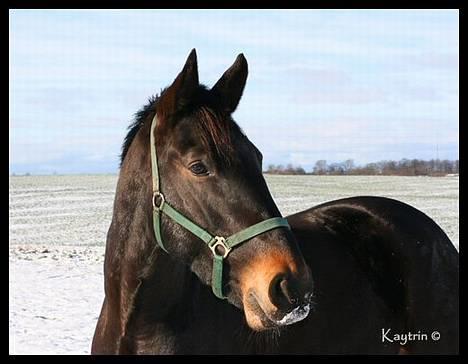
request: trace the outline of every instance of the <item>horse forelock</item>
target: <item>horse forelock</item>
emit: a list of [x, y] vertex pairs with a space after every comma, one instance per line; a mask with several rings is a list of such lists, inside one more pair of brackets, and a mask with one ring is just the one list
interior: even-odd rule
[[228, 165], [232, 164], [235, 157], [234, 138], [233, 134], [238, 127], [229, 117], [224, 116], [210, 108], [205, 106], [201, 106], [195, 111], [196, 121], [196, 126], [200, 136], [203, 146], [207, 149], [212, 151], [218, 161], [222, 162]]
[[245, 135], [241, 129], [232, 119], [229, 115], [225, 115], [217, 105], [216, 100], [211, 98], [209, 91], [203, 86], [201, 86], [194, 98], [194, 102], [176, 114], [171, 116], [166, 113], [164, 106], [159, 104], [164, 98], [164, 91], [158, 96], [151, 97], [146, 105], [135, 114], [135, 119], [129, 127], [122, 148], [121, 159], [120, 164], [122, 164], [133, 140], [138, 132], [145, 124], [150, 123], [153, 116], [157, 113], [162, 122], [171, 117], [181, 119], [184, 115], [188, 116], [192, 119], [194, 127], [199, 137], [204, 148], [211, 151], [216, 159], [221, 163], [225, 165], [231, 165], [235, 159], [235, 134]]

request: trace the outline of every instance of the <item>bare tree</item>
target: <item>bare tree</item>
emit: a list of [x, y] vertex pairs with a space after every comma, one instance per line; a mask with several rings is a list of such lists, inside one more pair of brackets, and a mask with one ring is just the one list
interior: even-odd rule
[[326, 173], [327, 171], [327, 161], [325, 160], [317, 160], [313, 169], [313, 173], [315, 174], [322, 175]]
[[347, 174], [355, 168], [354, 161], [353, 159], [347, 159], [343, 164], [344, 170], [346, 174]]

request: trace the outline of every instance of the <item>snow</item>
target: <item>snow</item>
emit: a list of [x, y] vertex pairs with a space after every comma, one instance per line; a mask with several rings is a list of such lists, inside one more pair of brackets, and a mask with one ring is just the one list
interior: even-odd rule
[[50, 248], [34, 246], [27, 248], [10, 249], [9, 280], [10, 293], [9, 298], [10, 315], [9, 320], [9, 354], [90, 354], [90, 340], [91, 340], [104, 296], [103, 285], [103, 265], [104, 247], [83, 248], [60, 247]]
[[[103, 263], [106, 233], [112, 217], [112, 209], [117, 176], [46, 176], [10, 177], [9, 214], [9, 354], [89, 354], [92, 338], [104, 295], [103, 286]], [[333, 199], [361, 195], [374, 195], [395, 198], [422, 210], [440, 225], [458, 248], [459, 204], [459, 176], [439, 178], [424, 177], [302, 176], [269, 176], [265, 178], [282, 214], [287, 215]], [[286, 324], [298, 319], [309, 310], [290, 312], [283, 319]]]
[[281, 320], [277, 321], [277, 324], [282, 325], [289, 325], [295, 323], [304, 319], [307, 317], [310, 311], [310, 304], [308, 304], [303, 306], [299, 306], [295, 308], [290, 312], [284, 316]]

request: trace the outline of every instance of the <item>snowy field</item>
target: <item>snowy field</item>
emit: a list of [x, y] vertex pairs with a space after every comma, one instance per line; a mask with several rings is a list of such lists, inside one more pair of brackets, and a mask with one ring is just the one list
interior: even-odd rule
[[[10, 177], [9, 208], [9, 354], [89, 354], [92, 337], [103, 299], [103, 263], [105, 239], [111, 219], [114, 194], [117, 181], [117, 176], [56, 176]], [[287, 215], [333, 199], [361, 195], [372, 195], [389, 197], [401, 200], [423, 211], [440, 225], [458, 248], [459, 200], [459, 177], [370, 177], [308, 176], [266, 176], [272, 195], [283, 214]]]

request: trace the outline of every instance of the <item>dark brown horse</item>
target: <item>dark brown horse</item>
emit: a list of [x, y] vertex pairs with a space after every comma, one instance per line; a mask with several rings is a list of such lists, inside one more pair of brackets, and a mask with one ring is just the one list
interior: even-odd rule
[[425, 214], [401, 202], [380, 197], [357, 197], [333, 201], [287, 217], [291, 229], [277, 228], [258, 235], [232, 250], [225, 260], [222, 287], [227, 300], [218, 299], [211, 291], [213, 253], [204, 242], [166, 215], [161, 216], [161, 232], [167, 252], [157, 245], [154, 226], [150, 136], [152, 120], [157, 116], [158, 123], [154, 135], [161, 188], [167, 202], [203, 229], [220, 236], [228, 236], [264, 220], [280, 216], [262, 175], [262, 155], [243, 133], [231, 117], [241, 98], [247, 77], [247, 62], [241, 54], [211, 90], [199, 84], [196, 54], [192, 51], [183, 69], [172, 84], [138, 113], [124, 144], [112, 222], [108, 232], [105, 259], [105, 297], [92, 345], [92, 354], [195, 353], [233, 354], [248, 353], [458, 353], [458, 253], [444, 232]]

